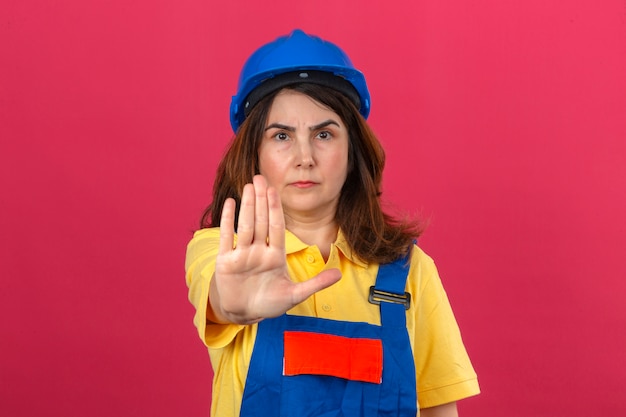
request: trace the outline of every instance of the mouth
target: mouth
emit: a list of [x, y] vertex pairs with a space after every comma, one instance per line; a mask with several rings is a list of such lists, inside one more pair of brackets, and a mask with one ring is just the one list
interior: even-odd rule
[[318, 184], [312, 181], [297, 181], [290, 184], [290, 185], [295, 187], [298, 188], [303, 189], [310, 188]]

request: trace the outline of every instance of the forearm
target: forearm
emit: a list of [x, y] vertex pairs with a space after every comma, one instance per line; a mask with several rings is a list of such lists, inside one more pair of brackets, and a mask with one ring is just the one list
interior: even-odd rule
[[456, 402], [449, 403], [438, 406], [420, 409], [420, 417], [458, 417], [458, 412]]
[[219, 301], [216, 286], [214, 280], [214, 275], [210, 282], [209, 291], [209, 296], [207, 302], [206, 316], [208, 321], [212, 323], [219, 324], [228, 324], [229, 322], [227, 318], [219, 312]]

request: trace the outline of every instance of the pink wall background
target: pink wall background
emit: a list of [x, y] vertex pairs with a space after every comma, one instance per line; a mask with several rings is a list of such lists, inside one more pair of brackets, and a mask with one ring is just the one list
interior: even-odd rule
[[622, 0], [436, 1], [361, 2], [211, 2], [195, 0], [81, 1], [8, 0], [0, 3], [0, 416], [208, 416], [211, 374], [209, 361], [192, 325], [193, 307], [187, 302], [183, 268], [185, 247], [209, 198], [215, 166], [229, 137], [228, 107], [242, 61], [260, 44], [297, 26], [340, 43], [366, 75], [373, 95], [371, 122], [389, 152], [384, 198], [402, 210], [430, 217], [430, 226], [420, 243], [437, 262], [480, 379], [484, 394], [460, 403], [462, 416], [569, 416], [626, 414], [626, 220], [626, 3]]

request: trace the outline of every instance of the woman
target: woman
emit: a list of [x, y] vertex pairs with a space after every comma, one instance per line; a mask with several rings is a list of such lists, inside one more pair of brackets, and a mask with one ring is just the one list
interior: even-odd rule
[[297, 30], [260, 48], [246, 62], [231, 107], [231, 123], [236, 135], [218, 169], [211, 202], [188, 248], [186, 266], [189, 296], [197, 311], [194, 321], [210, 355], [214, 373], [212, 416], [415, 416], [420, 408], [422, 416], [457, 416], [456, 401], [479, 393], [477, 379], [461, 340], [459, 330], [432, 260], [413, 243], [420, 231], [417, 223], [397, 221], [383, 212], [379, 201], [385, 152], [365, 121], [369, 113], [370, 99], [364, 77], [337, 46]]

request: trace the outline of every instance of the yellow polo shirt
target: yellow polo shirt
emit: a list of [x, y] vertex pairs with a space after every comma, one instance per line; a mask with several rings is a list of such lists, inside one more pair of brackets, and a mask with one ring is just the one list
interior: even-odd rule
[[[407, 328], [414, 356], [419, 407], [426, 408], [458, 400], [480, 393], [477, 377], [464, 347], [459, 329], [433, 260], [416, 246], [413, 251], [406, 289], [411, 295], [411, 305], [407, 312]], [[210, 280], [214, 272], [219, 243], [219, 228], [197, 230], [188, 246], [186, 261], [186, 281], [189, 288], [189, 299], [196, 309], [194, 321], [200, 337], [207, 347], [214, 372], [211, 415], [221, 417], [238, 416], [258, 325], [245, 325], [207, 323], [206, 312]], [[289, 314], [380, 325], [379, 307], [368, 302], [369, 287], [375, 284], [379, 264], [367, 264], [354, 255], [341, 232], [332, 246], [328, 261], [324, 262], [318, 247], [305, 244], [287, 230], [286, 235], [287, 264], [291, 278], [296, 282], [307, 280], [325, 269], [336, 268], [342, 272], [342, 279], [337, 283], [315, 294], [289, 311]]]

